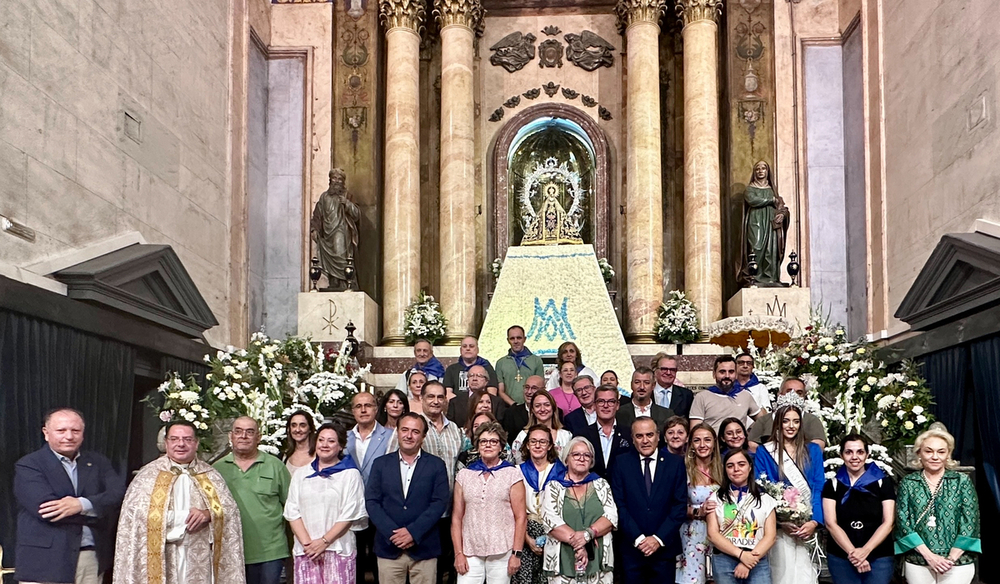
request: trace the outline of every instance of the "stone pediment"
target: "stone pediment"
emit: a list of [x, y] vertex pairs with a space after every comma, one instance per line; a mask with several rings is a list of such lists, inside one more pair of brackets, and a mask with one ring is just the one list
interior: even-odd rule
[[1000, 304], [1000, 239], [980, 232], [950, 234], [943, 236], [925, 264], [895, 313], [895, 317], [907, 323], [915, 330], [927, 330], [969, 314]]
[[58, 271], [51, 276], [67, 285], [67, 297], [102, 305], [154, 323], [190, 337], [200, 337], [204, 331], [219, 323], [173, 249], [168, 245], [134, 244]]

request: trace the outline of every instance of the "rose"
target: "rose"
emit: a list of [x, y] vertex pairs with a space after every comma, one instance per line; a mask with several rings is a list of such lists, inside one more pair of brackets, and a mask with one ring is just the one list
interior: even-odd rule
[[173, 413], [171, 410], [165, 410], [160, 412], [159, 419], [163, 422], [168, 422], [171, 420]]
[[906, 430], [911, 430], [915, 427], [912, 421], [906, 420], [903, 425]]

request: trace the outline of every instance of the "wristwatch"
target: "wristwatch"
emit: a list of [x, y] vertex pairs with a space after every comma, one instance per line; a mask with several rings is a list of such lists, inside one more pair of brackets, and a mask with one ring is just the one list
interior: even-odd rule
[[512, 555], [517, 558], [519, 559], [523, 556], [523, 551], [521, 550], [512, 550]]

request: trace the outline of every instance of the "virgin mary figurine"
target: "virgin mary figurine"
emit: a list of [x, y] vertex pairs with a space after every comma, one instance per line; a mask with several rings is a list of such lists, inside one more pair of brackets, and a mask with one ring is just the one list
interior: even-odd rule
[[[770, 167], [765, 161], [759, 161], [754, 166], [753, 173], [744, 193], [744, 207], [742, 231], [742, 250], [738, 274], [738, 281], [743, 287], [755, 284], [772, 285], [781, 285], [780, 277], [781, 265], [785, 252], [787, 230], [789, 226], [789, 212], [782, 198], [776, 193], [771, 177]], [[753, 253], [758, 267], [756, 275], [750, 274], [748, 269], [750, 253]]]

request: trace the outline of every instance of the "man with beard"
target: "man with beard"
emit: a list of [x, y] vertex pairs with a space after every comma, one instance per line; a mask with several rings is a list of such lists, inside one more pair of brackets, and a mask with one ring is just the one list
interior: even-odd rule
[[736, 362], [733, 357], [724, 355], [716, 358], [713, 370], [716, 384], [695, 396], [690, 415], [691, 428], [703, 421], [713, 427], [718, 432], [721, 421], [732, 416], [746, 424], [747, 418], [757, 419], [762, 411], [750, 393], [739, 386], [734, 386], [736, 375]]

